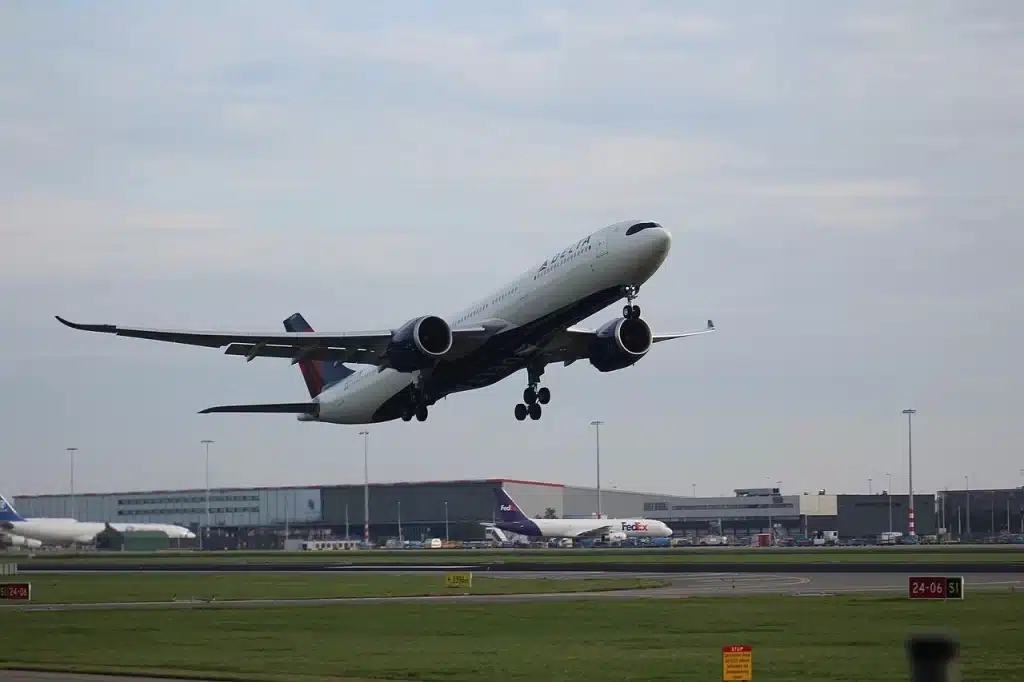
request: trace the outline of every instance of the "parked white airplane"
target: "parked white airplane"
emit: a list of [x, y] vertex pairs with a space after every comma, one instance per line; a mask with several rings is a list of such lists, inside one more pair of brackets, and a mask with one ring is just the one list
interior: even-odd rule
[[492, 528], [533, 538], [601, 539], [607, 542], [619, 542], [631, 537], [672, 537], [673, 531], [665, 523], [659, 520], [642, 518], [560, 519], [532, 519], [526, 516], [503, 488], [495, 487], [493, 491], [497, 501], [500, 520], [494, 523], [482, 523], [487, 528]]
[[[426, 421], [429, 407], [447, 395], [489, 386], [525, 367], [529, 376], [522, 402], [514, 407], [517, 420], [538, 419], [551, 396], [548, 387], [537, 388], [546, 365], [562, 361], [566, 366], [584, 358], [602, 373], [629, 367], [646, 355], [653, 343], [714, 331], [711, 319], [703, 330], [671, 334], [653, 334], [634, 303], [641, 286], [659, 269], [670, 251], [671, 234], [655, 222], [623, 221], [596, 231], [546, 258], [542, 263], [447, 320], [435, 315], [416, 316], [396, 329], [360, 332], [316, 333], [298, 312], [283, 321], [286, 332], [229, 332], [174, 330], [73, 323], [57, 316], [58, 321], [75, 329], [198, 346], [225, 347], [225, 353], [252, 359], [256, 357], [289, 358], [300, 366], [310, 397], [310, 402], [207, 407], [202, 413], [295, 413], [299, 420], [344, 424], [363, 424], [401, 419]], [[610, 320], [595, 331], [572, 326], [624, 297], [623, 317]], [[355, 371], [345, 362], [370, 365]]]
[[[113, 523], [81, 522], [71, 518], [23, 518], [4, 497], [0, 494], [0, 533], [6, 536], [11, 544], [17, 546], [21, 540], [37, 541], [45, 545], [56, 545], [76, 543], [83, 544], [93, 543], [100, 533], [109, 528], [119, 532], [152, 531], [164, 532], [170, 539], [191, 539], [196, 537], [194, 533], [185, 527], [171, 524], [147, 523]], [[31, 547], [40, 545], [22, 544]]]

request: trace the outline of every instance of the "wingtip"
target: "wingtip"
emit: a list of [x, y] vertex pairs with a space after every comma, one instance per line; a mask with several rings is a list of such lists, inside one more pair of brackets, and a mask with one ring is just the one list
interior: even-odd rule
[[72, 322], [55, 314], [55, 318], [64, 325], [70, 328], [78, 330], [99, 332], [112, 333], [116, 333], [116, 328], [114, 325], [100, 324], [85, 324]]
[[708, 319], [707, 321], [707, 325], [708, 329], [715, 329], [715, 326], [712, 319]]

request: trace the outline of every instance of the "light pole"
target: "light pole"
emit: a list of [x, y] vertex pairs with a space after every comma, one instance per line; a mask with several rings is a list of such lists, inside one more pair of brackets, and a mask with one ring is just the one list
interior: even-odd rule
[[595, 427], [596, 441], [596, 481], [597, 503], [597, 518], [602, 519], [601, 489], [600, 464], [600, 436], [599, 438], [600, 426], [605, 422], [598, 420], [593, 420], [590, 424]]
[[892, 533], [892, 490], [891, 473], [886, 473], [888, 480], [887, 496], [888, 498], [888, 520], [889, 532]]
[[916, 413], [916, 409], [906, 409], [901, 412], [907, 415], [908, 423], [908, 493], [909, 497], [908, 520], [908, 536], [915, 536], [915, 524], [914, 495], [912, 475], [912, 415]]
[[873, 495], [872, 486], [872, 480], [873, 480], [870, 476], [868, 479], [869, 495]]
[[369, 506], [368, 502], [369, 498], [368, 475], [368, 441], [369, 431], [363, 430], [358, 433], [364, 437], [364, 544], [369, 548]]
[[446, 542], [450, 540], [449, 533], [449, 527], [448, 506], [448, 502], [446, 501], [444, 502], [445, 518], [445, 536]]
[[203, 536], [207, 533], [210, 526], [210, 496], [209, 473], [209, 446], [215, 441], [207, 439], [200, 441], [205, 447], [205, 514], [206, 518], [204, 531], [200, 535], [200, 548], [203, 548]]
[[692, 488], [692, 495], [695, 499], [696, 495], [696, 484], [694, 483], [691, 484]]
[[70, 491], [71, 517], [76, 519], [75, 490], [75, 452], [79, 449], [76, 447], [69, 447], [65, 449], [69, 453], [70, 465]]
[[966, 535], [969, 537], [971, 533], [970, 520], [970, 501], [969, 476], [965, 475], [965, 504], [966, 508], [965, 512], [966, 522]]

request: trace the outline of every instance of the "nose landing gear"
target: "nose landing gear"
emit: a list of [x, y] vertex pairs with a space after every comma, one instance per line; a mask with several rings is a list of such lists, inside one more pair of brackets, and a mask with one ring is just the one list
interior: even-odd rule
[[623, 293], [627, 299], [627, 303], [623, 308], [623, 317], [626, 319], [638, 319], [641, 315], [641, 310], [639, 306], [632, 304], [639, 292], [639, 287], [633, 285], [623, 286]]

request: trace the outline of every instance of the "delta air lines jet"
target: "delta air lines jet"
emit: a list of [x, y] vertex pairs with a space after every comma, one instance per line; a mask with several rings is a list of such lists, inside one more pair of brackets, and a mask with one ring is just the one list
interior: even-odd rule
[[672, 537], [673, 531], [661, 520], [640, 518], [620, 519], [531, 519], [524, 514], [504, 489], [497, 486], [493, 491], [497, 500], [501, 520], [495, 523], [483, 523], [486, 528], [494, 527], [502, 531], [534, 538], [600, 539], [609, 542], [619, 542], [631, 537]]
[[[355, 332], [315, 332], [298, 312], [284, 320], [285, 333], [177, 330], [74, 323], [57, 316], [58, 321], [74, 329], [190, 345], [225, 348], [225, 353], [251, 360], [257, 357], [287, 358], [301, 370], [310, 398], [308, 402], [215, 406], [200, 413], [294, 413], [299, 420], [340, 424], [365, 424], [400, 419], [426, 421], [429, 407], [448, 395], [489, 386], [525, 368], [528, 384], [514, 413], [517, 420], [539, 419], [551, 396], [549, 387], [538, 387], [546, 365], [561, 362], [566, 366], [583, 359], [603, 373], [630, 367], [646, 355], [654, 343], [715, 331], [711, 319], [704, 329], [670, 334], [653, 334], [635, 302], [641, 285], [654, 275], [668, 255], [672, 239], [668, 230], [653, 221], [624, 221], [605, 227], [560, 249], [512, 281], [446, 319], [434, 314], [420, 315], [393, 329]], [[626, 302], [621, 315], [594, 330], [573, 326], [624, 297]], [[356, 370], [345, 363], [367, 365]]]

